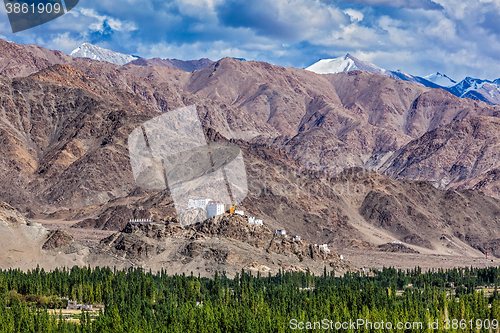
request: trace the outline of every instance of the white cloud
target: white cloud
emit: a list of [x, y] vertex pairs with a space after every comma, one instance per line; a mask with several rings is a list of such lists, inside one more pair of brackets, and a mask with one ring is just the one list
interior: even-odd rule
[[95, 19], [94, 23], [89, 26], [90, 30], [95, 31], [104, 31], [104, 21], [115, 31], [119, 31], [126, 32], [133, 31], [138, 29], [134, 22], [125, 22], [115, 18], [105, 15], [101, 15], [97, 13], [94, 9], [84, 8], [78, 8], [74, 11], [78, 12], [87, 17]]
[[362, 21], [364, 17], [363, 13], [359, 11], [352, 9], [347, 9], [343, 11], [345, 12], [344, 13], [350, 16], [351, 20], [353, 23]]

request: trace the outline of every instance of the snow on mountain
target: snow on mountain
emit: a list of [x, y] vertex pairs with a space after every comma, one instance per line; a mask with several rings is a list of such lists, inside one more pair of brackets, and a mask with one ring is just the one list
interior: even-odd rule
[[70, 53], [72, 57], [81, 57], [88, 58], [96, 60], [110, 62], [119, 65], [124, 65], [138, 58], [137, 56], [128, 55], [116, 52], [88, 43], [85, 43]]
[[439, 72], [438, 72], [431, 74], [423, 77], [423, 78], [436, 84], [443, 87], [450, 87], [457, 84], [457, 82], [446, 75]]
[[345, 56], [332, 59], [322, 59], [305, 69], [320, 74], [332, 74], [356, 70], [360, 70], [367, 71], [384, 75], [397, 79], [421, 84], [427, 87], [436, 88], [442, 88], [459, 97], [468, 98], [484, 101], [491, 104], [500, 104], [500, 78], [494, 81], [475, 79], [468, 77], [458, 83], [445, 74], [438, 72], [424, 77], [416, 76], [403, 72], [399, 70], [393, 71], [381, 68], [373, 64], [358, 59], [348, 54]]
[[397, 79], [421, 84], [428, 87], [437, 88], [442, 87], [424, 78], [405, 73], [399, 70], [393, 71], [382, 68], [368, 62], [360, 60], [349, 54], [345, 56], [332, 59], [322, 59], [305, 69], [320, 74], [332, 74], [356, 70], [361, 70], [381, 74]]
[[350, 71], [355, 70], [362, 70], [376, 73], [386, 75], [390, 72], [386, 70], [368, 62], [363, 61], [358, 59], [354, 57], [349, 54], [345, 56], [332, 59], [322, 59], [305, 69], [314, 72], [318, 74], [333, 74], [337, 73]]
[[447, 89], [449, 91], [453, 94], [457, 96], [465, 98], [469, 98], [482, 101], [493, 104], [500, 104], [500, 79], [493, 81], [477, 79], [469, 77], [467, 77], [457, 84]]

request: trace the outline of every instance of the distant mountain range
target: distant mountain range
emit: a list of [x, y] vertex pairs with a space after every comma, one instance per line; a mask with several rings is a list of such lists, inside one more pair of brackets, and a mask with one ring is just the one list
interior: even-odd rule
[[[423, 77], [417, 76], [403, 72], [399, 70], [395, 71], [385, 69], [368, 62], [360, 60], [349, 54], [344, 56], [332, 59], [322, 59], [305, 69], [320, 74], [333, 74], [357, 70], [367, 71], [384, 75], [397, 79], [420, 84], [426, 87], [435, 88], [441, 88], [448, 91], [458, 97], [479, 100], [495, 105], [500, 103], [500, 78], [494, 81], [485, 80], [468, 77], [458, 83], [444, 73], [437, 72]], [[149, 66], [175, 68], [188, 72], [202, 69], [214, 63], [211, 59], [205, 58], [194, 60], [163, 59], [159, 58], [148, 59], [133, 55], [129, 55], [117, 52], [87, 43], [85, 43], [71, 53], [72, 57], [88, 58], [100, 61], [104, 61], [118, 65], [122, 65], [131, 64], [139, 66]]]
[[360, 60], [349, 54], [345, 56], [332, 59], [322, 59], [305, 69], [320, 74], [333, 74], [357, 70], [361, 70], [380, 74], [402, 80], [421, 84], [427, 87], [444, 89], [459, 97], [483, 101], [492, 104], [500, 104], [500, 79], [493, 81], [477, 79], [467, 77], [458, 83], [445, 74], [438, 72], [422, 77], [405, 73], [399, 70], [395, 71], [384, 69], [365, 61]]
[[179, 69], [188, 72], [204, 68], [213, 63], [213, 61], [207, 58], [203, 58], [198, 60], [192, 60], [186, 61], [175, 59], [164, 59], [158, 58], [148, 59], [137, 56], [120, 53], [88, 43], [85, 43], [70, 53], [72, 57], [89, 58], [94, 60], [103, 61], [119, 65], [125, 65], [129, 63], [139, 66], [155, 66], [173, 68]]
[[[235, 142], [240, 147], [246, 163], [249, 192], [241, 207], [247, 215], [261, 218], [269, 230], [286, 229], [289, 235], [298, 235], [309, 242], [344, 248], [378, 249], [380, 245], [397, 240], [423, 254], [443, 254], [476, 257], [487, 251], [500, 258], [500, 122], [500, 106], [453, 95], [448, 89], [459, 88], [466, 94], [488, 88], [491, 83], [472, 79], [456, 84], [446, 90], [427, 87], [420, 82], [447, 84], [444, 73], [422, 78], [396, 71], [388, 71], [350, 57], [336, 63], [341, 71], [337, 74], [319, 75], [307, 70], [277, 66], [262, 62], [225, 58], [193, 72], [152, 65], [155, 61], [145, 61], [145, 65], [121, 65], [68, 55], [36, 46], [11, 43], [0, 39], [0, 98], [3, 104], [0, 122], [0, 199], [32, 218], [82, 220], [78, 227], [123, 231], [129, 219], [144, 218], [160, 221], [175, 217], [175, 208], [169, 191], [140, 189], [135, 182], [128, 152], [128, 137], [132, 130], [158, 115], [195, 104], [209, 143]], [[254, 262], [272, 269], [281, 263], [299, 265], [294, 242], [285, 239], [286, 249], [267, 241], [268, 247], [255, 249], [253, 244], [221, 240], [230, 252], [221, 252], [218, 226], [185, 231], [189, 240], [171, 248], [170, 238], [152, 239], [148, 234], [118, 233], [106, 243], [104, 252], [90, 252], [89, 260], [105, 260], [109, 254], [121, 261], [145, 251], [152, 255], [144, 267], [161, 262], [168, 271], [198, 271], [200, 258], [213, 267], [223, 259], [239, 270]], [[12, 244], [3, 245], [0, 237], [0, 250], [4, 253], [20, 249]], [[228, 223], [231, 235], [247, 235]], [[273, 253], [293, 254], [292, 258], [275, 257]], [[97, 263], [80, 260], [83, 265]]]

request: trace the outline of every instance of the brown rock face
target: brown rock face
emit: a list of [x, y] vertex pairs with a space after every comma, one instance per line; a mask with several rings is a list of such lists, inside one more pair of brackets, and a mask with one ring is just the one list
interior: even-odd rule
[[137, 66], [146, 66], [163, 67], [174, 68], [188, 72], [202, 69], [212, 64], [214, 62], [207, 58], [186, 61], [174, 59], [166, 59], [156, 58], [150, 59], [140, 58], [128, 63]]
[[[478, 249], [495, 251], [500, 235], [498, 225], [498, 201], [480, 193], [460, 190], [472, 188], [498, 196], [498, 121], [499, 107], [455, 97], [445, 92], [364, 72], [353, 72], [322, 76], [302, 70], [226, 58], [191, 73], [165, 67], [117, 66], [90, 61], [72, 60], [41, 48], [1, 42], [0, 48], [7, 59], [19, 58], [3, 65], [3, 73], [10, 76], [31, 75], [23, 78], [0, 77], [0, 180], [4, 185], [0, 190], [0, 197], [13, 206], [33, 215], [66, 209], [86, 220], [80, 225], [115, 230], [132, 218], [168, 219], [173, 215], [172, 200], [167, 192], [139, 191], [132, 177], [126, 139], [131, 130], [153, 117], [183, 106], [194, 104], [211, 140], [236, 138], [246, 158], [250, 192], [242, 207], [250, 214], [264, 220], [271, 229], [283, 228], [312, 242], [370, 247], [397, 239], [420, 251], [471, 254]], [[440, 191], [426, 182], [395, 180], [356, 169], [350, 174], [320, 173], [363, 164], [377, 168], [391, 177], [428, 180], [438, 187], [454, 191]], [[120, 250], [142, 258], [163, 253], [160, 247], [143, 239], [144, 244], [134, 247], [125, 240]], [[225, 231], [241, 239], [237, 241], [255, 249], [266, 251], [263, 240], [246, 231], [228, 225]], [[205, 256], [238, 263], [243, 253], [210, 245]], [[300, 253], [304, 259], [315, 255], [297, 247], [298, 243], [278, 240], [275, 246], [269, 238], [273, 253]], [[209, 234], [208, 242], [214, 241], [221, 224], [213, 230], [192, 233], [190, 243], [199, 241]], [[197, 258], [198, 246], [184, 244], [189, 258]], [[270, 266], [260, 261], [253, 267]], [[444, 232], [450, 237], [443, 240], [439, 236]]]
[[73, 241], [73, 236], [63, 230], [55, 230], [50, 232], [45, 242], [42, 247], [42, 249], [47, 250], [55, 250], [60, 251], [66, 249]]
[[491, 117], [478, 117], [455, 122], [425, 134], [420, 138], [409, 143], [393, 155], [381, 168], [384, 173], [392, 178], [420, 179], [429, 181], [437, 187], [444, 189], [460, 189], [471, 188], [480, 190], [492, 196], [499, 197], [499, 186], [497, 172], [500, 167], [499, 152], [500, 146], [500, 119]]
[[410, 253], [419, 253], [419, 252], [402, 244], [394, 243], [385, 243], [387, 244], [382, 244], [378, 246], [378, 250], [385, 252], [391, 252]]
[[265, 271], [276, 270], [280, 268], [287, 267], [293, 270], [304, 270], [309, 266], [317, 268], [327, 266], [341, 272], [355, 270], [348, 261], [342, 261], [337, 253], [333, 251], [327, 251], [314, 246], [307, 241], [293, 240], [273, 233], [265, 226], [249, 225], [245, 218], [236, 214], [225, 214], [216, 217], [205, 222], [185, 227], [174, 224], [151, 224], [129, 223], [124, 230], [101, 241], [100, 247], [101, 251], [110, 252], [119, 257], [129, 260], [153, 260], [158, 256], [187, 265], [194, 262], [201, 266], [205, 262], [236, 270], [243, 268], [255, 269]]

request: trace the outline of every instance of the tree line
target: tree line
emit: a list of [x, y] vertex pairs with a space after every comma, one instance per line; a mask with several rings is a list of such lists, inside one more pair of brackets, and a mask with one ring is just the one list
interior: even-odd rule
[[[316, 276], [308, 272], [280, 272], [263, 276], [242, 271], [231, 278], [217, 271], [212, 278], [181, 274], [169, 275], [164, 269], [154, 273], [138, 268], [118, 270], [107, 267], [102, 268], [76, 267], [70, 269], [64, 268], [48, 272], [39, 268], [25, 272], [17, 269], [0, 270], [0, 332], [221, 332], [291, 332], [290, 322], [319, 322], [325, 318], [333, 322], [343, 322], [360, 318], [374, 322], [424, 322], [422, 329], [400, 330], [411, 332], [419, 331], [438, 332], [491, 331], [487, 329], [451, 327], [431, 330], [426, 326], [428, 322], [451, 320], [500, 320], [500, 296], [496, 288], [500, 281], [500, 269], [492, 267], [486, 269], [472, 268], [458, 268], [423, 272], [419, 267], [408, 271], [389, 268], [367, 272], [346, 273], [343, 277], [336, 277], [333, 271]], [[85, 304], [103, 304], [104, 308], [94, 320], [87, 311], [82, 311], [79, 322], [70, 322], [59, 316], [51, 315], [47, 309], [67, 306], [63, 298], [76, 300]], [[345, 332], [367, 332], [384, 331], [367, 328], [355, 330], [348, 328]], [[494, 287], [492, 294], [487, 295], [477, 287]], [[337, 330], [316, 328], [308, 331], [321, 332]]]

